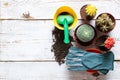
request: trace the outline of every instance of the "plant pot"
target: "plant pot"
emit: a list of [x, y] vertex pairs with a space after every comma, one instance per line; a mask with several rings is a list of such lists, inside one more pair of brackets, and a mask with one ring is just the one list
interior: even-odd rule
[[102, 35], [104, 36], [100, 36], [96, 41], [96, 44], [97, 48], [98, 48], [103, 51], [109, 51], [111, 49], [107, 49], [105, 46], [101, 46], [101, 44], [104, 44], [105, 40], [110, 36], [106, 35]]
[[[114, 17], [109, 13], [103, 13], [99, 15], [96, 19], [95, 26], [96, 24], [96, 29], [101, 32], [106, 33], [108, 33], [114, 29], [116, 22]], [[102, 16], [106, 14], [108, 17], [104, 16]]]
[[100, 54], [102, 54], [102, 51], [98, 49], [94, 48], [89, 48], [85, 50], [89, 52], [94, 52]]
[[92, 44], [92, 41], [93, 43], [95, 36], [96, 38], [96, 31], [94, 27], [89, 24], [82, 24], [78, 26], [75, 30], [74, 37], [75, 35], [75, 41], [79, 44], [85, 46], [90, 46], [88, 45]]
[[91, 20], [95, 17], [96, 13], [95, 14], [91, 16], [86, 13], [86, 7], [91, 4], [87, 4], [85, 5], [80, 9], [80, 13], [81, 17], [85, 22], [89, 22]]

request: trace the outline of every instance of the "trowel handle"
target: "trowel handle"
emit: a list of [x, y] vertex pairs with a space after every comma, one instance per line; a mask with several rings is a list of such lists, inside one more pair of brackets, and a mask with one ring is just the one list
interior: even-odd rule
[[70, 42], [69, 37], [69, 33], [67, 20], [65, 18], [64, 20], [64, 43], [67, 44]]

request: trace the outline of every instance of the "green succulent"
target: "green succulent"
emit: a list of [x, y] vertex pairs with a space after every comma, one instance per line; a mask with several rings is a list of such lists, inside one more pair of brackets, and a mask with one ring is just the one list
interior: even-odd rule
[[108, 31], [109, 29], [113, 29], [114, 24], [112, 20], [109, 16], [109, 15], [105, 13], [103, 14], [99, 17], [98, 18], [96, 21], [96, 24], [99, 25], [101, 30], [104, 31]]

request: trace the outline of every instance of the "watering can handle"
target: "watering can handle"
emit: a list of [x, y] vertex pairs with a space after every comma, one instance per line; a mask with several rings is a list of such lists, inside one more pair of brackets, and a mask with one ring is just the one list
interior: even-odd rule
[[70, 42], [69, 37], [69, 33], [68, 26], [67, 19], [64, 19], [64, 43], [68, 44]]

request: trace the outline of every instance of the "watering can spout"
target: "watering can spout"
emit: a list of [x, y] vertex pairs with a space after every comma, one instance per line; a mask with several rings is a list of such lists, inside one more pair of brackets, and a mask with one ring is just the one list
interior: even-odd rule
[[70, 42], [69, 37], [69, 33], [68, 26], [67, 22], [68, 23], [67, 19], [65, 17], [64, 22], [64, 43], [68, 44]]
[[72, 16], [67, 14], [68, 15], [64, 14], [66, 15], [59, 15], [57, 19], [57, 22], [58, 24], [63, 26], [64, 30], [64, 43], [67, 44], [70, 42], [69, 37], [69, 28], [68, 30], [69, 27], [68, 26], [73, 23], [74, 19]]

